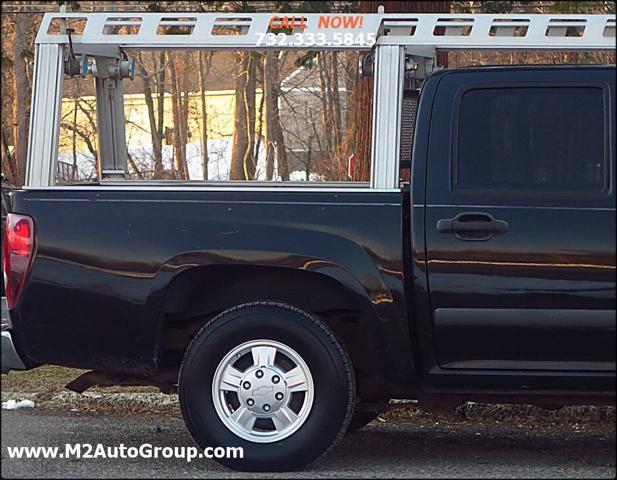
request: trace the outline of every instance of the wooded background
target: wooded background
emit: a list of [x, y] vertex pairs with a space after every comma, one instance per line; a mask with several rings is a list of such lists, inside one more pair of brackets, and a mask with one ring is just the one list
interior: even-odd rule
[[[357, 71], [358, 53], [317, 51], [289, 52], [269, 50], [260, 52], [164, 51], [130, 53], [137, 62], [137, 77], [134, 82], [125, 82], [125, 105], [127, 121], [127, 150], [131, 177], [141, 179], [184, 179], [368, 181], [370, 173], [372, 78], [359, 78]], [[1, 94], [2, 98], [1, 135], [2, 172], [13, 185], [23, 185], [26, 164], [34, 39], [44, 11], [58, 11], [60, 4], [66, 3], [68, 11], [203, 12], [375, 12], [383, 3], [386, 12], [428, 13], [615, 13], [615, 1], [572, 2], [456, 1], [360, 1], [254, 2], [242, 1], [186, 2], [110, 1], [26, 2], [2, 2]], [[97, 180], [96, 112], [92, 78], [65, 80], [58, 182]], [[615, 53], [529, 52], [443, 52], [439, 59], [440, 65], [453, 67], [462, 65], [556, 63], [615, 63]], [[353, 154], [355, 158], [353, 177], [348, 176], [348, 158]]]

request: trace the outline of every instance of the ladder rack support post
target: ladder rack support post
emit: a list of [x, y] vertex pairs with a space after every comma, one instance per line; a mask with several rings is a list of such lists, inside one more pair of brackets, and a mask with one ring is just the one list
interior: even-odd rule
[[63, 91], [64, 71], [64, 48], [62, 44], [36, 44], [32, 92], [26, 178], [26, 184], [30, 186], [45, 186], [54, 185], [56, 180], [57, 151], [59, 142], [61, 118], [61, 107]]
[[[101, 179], [123, 179], [127, 171], [127, 147], [125, 133], [125, 123], [122, 80], [118, 78], [95, 78], [99, 155], [99, 174]], [[96, 61], [101, 64], [101, 59]]]
[[402, 106], [405, 52], [403, 47], [397, 46], [378, 46], [375, 53], [374, 88], [373, 101], [372, 144], [371, 187], [378, 189], [388, 189], [397, 188], [399, 171], [398, 167], [401, 129], [401, 110]]

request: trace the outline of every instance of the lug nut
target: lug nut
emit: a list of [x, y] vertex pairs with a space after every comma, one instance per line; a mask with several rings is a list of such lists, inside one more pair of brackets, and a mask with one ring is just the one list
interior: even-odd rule
[[270, 407], [271, 408], [268, 404], [264, 404], [263, 406], [263, 410], [266, 412], [270, 411]]
[[251, 386], [250, 382], [247, 381], [243, 383], [243, 388], [247, 390], [251, 388]]
[[276, 375], [272, 377], [272, 382], [276, 384], [280, 382], [280, 377]]
[[255, 403], [255, 402], [252, 398], [248, 398], [246, 402], [248, 406], [252, 407]]
[[263, 371], [259, 370], [256, 373], [256, 377], [258, 378], [262, 378], [264, 374]]
[[282, 400], [284, 396], [283, 393], [279, 392], [275, 394], [276, 401], [277, 400], [279, 401]]

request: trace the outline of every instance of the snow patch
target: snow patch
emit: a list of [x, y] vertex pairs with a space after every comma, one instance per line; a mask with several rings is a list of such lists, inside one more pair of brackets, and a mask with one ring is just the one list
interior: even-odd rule
[[9, 410], [15, 410], [21, 408], [34, 408], [35, 404], [32, 400], [26, 400], [28, 399], [18, 401], [11, 399], [2, 403], [2, 409]]

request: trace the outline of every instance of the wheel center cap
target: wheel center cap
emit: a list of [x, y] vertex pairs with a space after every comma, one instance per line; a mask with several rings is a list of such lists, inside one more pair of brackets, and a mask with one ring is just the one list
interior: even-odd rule
[[246, 372], [243, 376], [240, 384], [239, 397], [240, 402], [250, 411], [261, 416], [268, 416], [277, 412], [285, 402], [288, 396], [285, 382], [283, 378], [282, 372], [277, 369], [269, 367], [256, 367]]

